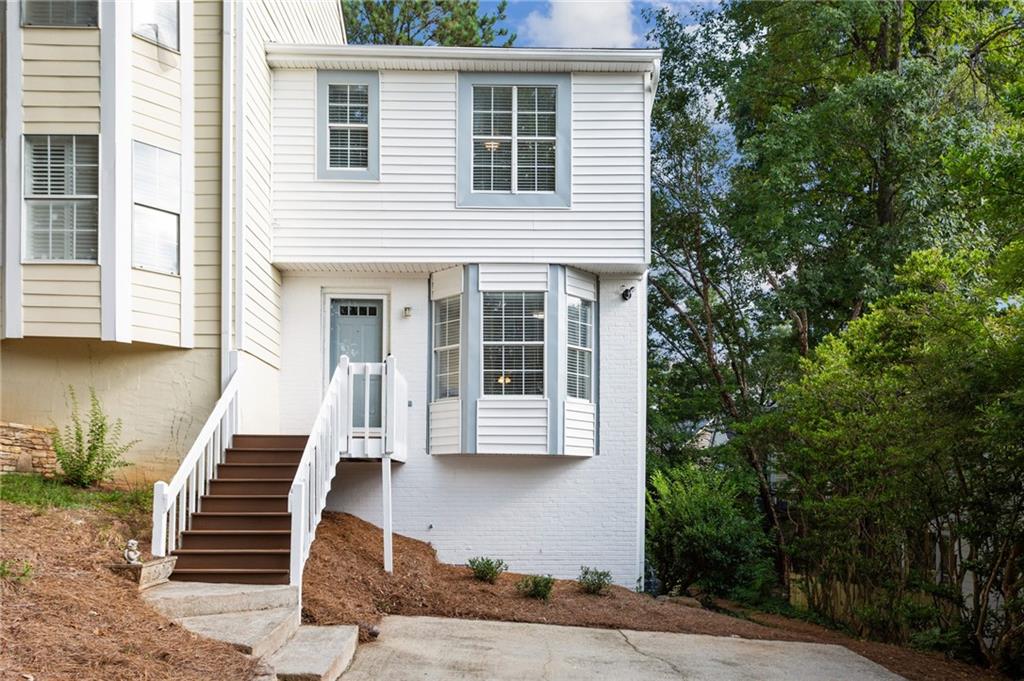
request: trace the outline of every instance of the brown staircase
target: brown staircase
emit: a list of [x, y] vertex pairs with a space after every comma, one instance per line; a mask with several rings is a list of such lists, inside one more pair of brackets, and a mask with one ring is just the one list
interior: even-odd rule
[[180, 547], [171, 554], [178, 557], [171, 580], [252, 584], [289, 584], [290, 516], [288, 509], [288, 495], [308, 436], [278, 435], [235, 435], [231, 447], [226, 450], [224, 463], [218, 464], [214, 479], [210, 480], [209, 493], [201, 497], [199, 511], [192, 514], [189, 529], [182, 532]]

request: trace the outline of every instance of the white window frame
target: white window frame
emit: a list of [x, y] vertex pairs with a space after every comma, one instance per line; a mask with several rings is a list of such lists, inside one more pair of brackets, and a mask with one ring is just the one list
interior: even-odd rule
[[[481, 344], [480, 365], [480, 397], [487, 400], [496, 399], [546, 399], [549, 387], [547, 378], [548, 348], [548, 297], [547, 292], [534, 290], [497, 290], [491, 291], [481, 291], [480, 306], [480, 340]], [[496, 294], [506, 295], [511, 294], [528, 295], [532, 294], [541, 295], [543, 303], [544, 317], [542, 321], [543, 337], [541, 341], [485, 341], [485, 296]], [[540, 373], [543, 388], [539, 394], [495, 394], [487, 392], [486, 371], [486, 350], [488, 346], [495, 347], [514, 346], [538, 346], [542, 348]]]
[[176, 10], [175, 33], [175, 44], [171, 44], [161, 41], [159, 37], [154, 37], [143, 34], [136, 30], [136, 12], [137, 6], [134, 0], [133, 0], [132, 15], [132, 32], [134, 36], [165, 49], [175, 52], [180, 52], [181, 46], [181, 4], [180, 0], [175, 1]]
[[[180, 277], [181, 271], [181, 205], [183, 169], [181, 165], [182, 159], [180, 154], [133, 139], [133, 197], [132, 227], [133, 233], [132, 268]], [[156, 202], [148, 202], [138, 195], [135, 189], [136, 171], [135, 152], [139, 145], [152, 148], [163, 154], [171, 154], [177, 157], [179, 166], [178, 202], [177, 211], [172, 210], [167, 206], [156, 205]], [[176, 222], [176, 252], [175, 265], [171, 270], [140, 263], [137, 259], [133, 244], [136, 242], [136, 213], [134, 209], [137, 206], [150, 210], [175, 216]]]
[[[456, 294], [430, 301], [433, 307], [432, 314], [432, 364], [433, 368], [431, 377], [432, 391], [432, 401], [436, 402], [461, 399], [461, 383], [462, 369], [461, 336], [463, 326], [462, 303], [462, 294]], [[446, 303], [455, 298], [458, 315], [458, 331], [455, 337], [456, 343], [446, 345], [437, 345], [438, 333], [438, 328], [442, 323], [439, 319], [438, 308], [440, 304]], [[454, 372], [449, 371], [445, 373], [450, 376], [454, 373], [456, 380], [456, 395], [440, 396], [438, 388], [439, 368], [440, 364], [438, 358], [440, 353], [455, 350], [459, 368]], [[454, 320], [448, 320], [448, 324]]]
[[[24, 213], [23, 240], [21, 258], [23, 264], [98, 264], [101, 251], [99, 221], [99, 196], [101, 179], [99, 140], [98, 135], [74, 134], [27, 134], [22, 137], [22, 160], [26, 173], [31, 173], [31, 160], [26, 157], [29, 147], [27, 138], [34, 137], [46, 138], [49, 150], [51, 137], [71, 137], [72, 143], [73, 167], [77, 169], [77, 147], [79, 138], [95, 138], [97, 147], [97, 161], [96, 165], [97, 183], [97, 194], [31, 194], [31, 181], [23, 180], [22, 198]], [[91, 200], [96, 202], [96, 257], [90, 259], [34, 258], [30, 256], [31, 223], [28, 207], [31, 202], [35, 204]], [[79, 229], [76, 222], [74, 232], [76, 240]]]
[[[540, 142], [548, 141], [558, 146], [558, 123], [560, 118], [557, 104], [558, 100], [558, 84], [516, 84], [516, 85], [479, 83], [472, 86], [472, 99], [474, 103], [476, 88], [511, 88], [511, 136], [476, 134], [471, 123], [470, 175], [469, 180], [472, 194], [488, 194], [511, 195], [524, 194], [555, 195], [558, 188], [558, 181], [557, 177], [559, 165], [558, 153], [555, 153], [555, 187], [551, 190], [519, 190], [518, 185], [519, 151], [519, 141]], [[518, 132], [518, 93], [520, 87], [534, 89], [547, 88], [555, 90], [555, 112], [550, 112], [555, 118], [555, 136], [521, 136]], [[475, 145], [477, 141], [493, 141], [509, 141], [511, 162], [510, 171], [511, 175], [510, 190], [478, 190], [473, 187], [476, 167], [475, 162]], [[473, 114], [477, 113], [476, 107], [471, 104]], [[494, 113], [493, 107], [489, 112]]]
[[[595, 360], [594, 347], [595, 335], [595, 312], [596, 306], [594, 301], [575, 296], [568, 295], [566, 301], [566, 399], [583, 403], [594, 403], [594, 382]], [[585, 325], [589, 327], [588, 339], [590, 343], [589, 347], [570, 342], [569, 326], [572, 322], [568, 317], [568, 308], [574, 305], [578, 305], [582, 308], [589, 308], [589, 323]], [[571, 371], [568, 359], [570, 350], [589, 354], [590, 359], [589, 368], [589, 374], [586, 375]], [[568, 379], [569, 375], [577, 376], [577, 381], [583, 376], [587, 381], [587, 397], [574, 396], [569, 394]]]

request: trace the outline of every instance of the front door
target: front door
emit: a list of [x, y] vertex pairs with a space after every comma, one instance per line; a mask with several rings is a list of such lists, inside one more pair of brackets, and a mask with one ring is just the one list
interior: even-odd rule
[[[331, 301], [329, 363], [331, 376], [341, 355], [347, 355], [351, 362], [367, 362], [378, 363], [383, 361], [383, 301], [366, 299], [336, 299]], [[364, 376], [355, 375], [353, 382], [353, 428], [364, 428], [364, 397], [366, 388]], [[369, 415], [371, 428], [381, 428], [381, 375], [369, 378], [370, 404]]]

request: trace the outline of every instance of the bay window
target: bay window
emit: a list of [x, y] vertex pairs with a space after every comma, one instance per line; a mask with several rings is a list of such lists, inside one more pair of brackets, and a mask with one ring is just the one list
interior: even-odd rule
[[459, 398], [460, 370], [461, 296], [456, 295], [434, 301], [433, 327], [434, 379], [434, 399]]
[[512, 396], [544, 396], [545, 293], [541, 292], [486, 292], [482, 294], [483, 362], [483, 394], [489, 396], [495, 395]]
[[170, 274], [179, 274], [181, 168], [181, 156], [175, 153], [136, 141], [133, 148], [133, 218], [132, 263], [134, 267]]
[[97, 135], [26, 135], [25, 140], [25, 193], [27, 234], [25, 256], [27, 260], [39, 260], [96, 262], [98, 251], [98, 194], [99, 172], [98, 139]]
[[593, 312], [593, 302], [569, 296], [568, 300], [567, 317], [567, 397], [592, 402], [593, 350], [594, 329]]

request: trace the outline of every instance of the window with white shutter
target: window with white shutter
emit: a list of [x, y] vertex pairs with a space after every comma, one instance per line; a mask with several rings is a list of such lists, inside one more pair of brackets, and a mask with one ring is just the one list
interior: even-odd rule
[[26, 239], [25, 256], [27, 260], [72, 261], [96, 262], [98, 250], [98, 137], [94, 135], [26, 135], [25, 140], [25, 167]]
[[576, 399], [592, 401], [593, 352], [594, 334], [593, 301], [568, 296], [567, 321], [567, 396]]
[[133, 147], [133, 226], [132, 253], [133, 267], [172, 274], [179, 274], [179, 263], [181, 184], [181, 156], [175, 153], [136, 141]]
[[170, 49], [179, 50], [179, 0], [132, 0], [132, 13], [133, 33]]
[[433, 330], [434, 373], [434, 400], [459, 397], [460, 373], [461, 296], [457, 295], [434, 301]]
[[98, 0], [24, 0], [22, 7], [22, 26], [98, 26]]
[[483, 395], [544, 396], [545, 292], [484, 292], [482, 321], [483, 333]]
[[378, 74], [373, 72], [320, 71], [318, 75], [317, 122], [317, 179], [342, 180], [379, 180], [379, 87]]

